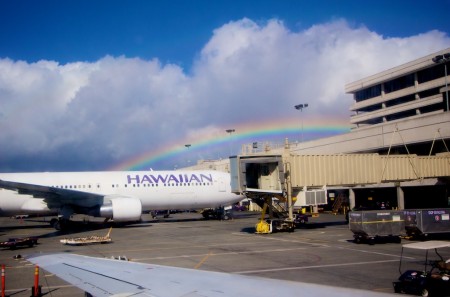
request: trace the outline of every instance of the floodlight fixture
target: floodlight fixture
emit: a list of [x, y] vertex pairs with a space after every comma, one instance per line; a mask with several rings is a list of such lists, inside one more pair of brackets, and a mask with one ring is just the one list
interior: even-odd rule
[[295, 109], [302, 111], [304, 107], [305, 108], [308, 107], [308, 104], [306, 103], [302, 104], [299, 104], [294, 106]]

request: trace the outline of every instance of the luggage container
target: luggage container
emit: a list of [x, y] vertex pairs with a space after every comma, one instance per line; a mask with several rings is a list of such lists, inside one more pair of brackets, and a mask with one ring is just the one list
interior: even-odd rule
[[354, 243], [368, 242], [370, 244], [374, 244], [379, 239], [389, 239], [400, 244], [402, 236], [406, 234], [405, 228], [404, 213], [403, 211], [393, 210], [370, 210], [368, 211], [353, 211], [349, 212], [349, 228], [354, 234]]
[[441, 208], [439, 209], [418, 209], [404, 210], [405, 214], [405, 228], [408, 236], [415, 237], [419, 237], [423, 239], [427, 236], [431, 234], [450, 233], [450, 208]]

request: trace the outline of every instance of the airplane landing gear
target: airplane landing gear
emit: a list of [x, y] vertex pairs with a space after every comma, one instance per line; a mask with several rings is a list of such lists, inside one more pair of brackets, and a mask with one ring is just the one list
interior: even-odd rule
[[53, 218], [50, 222], [50, 225], [54, 228], [59, 231], [61, 231], [67, 228], [68, 224], [69, 224], [69, 220], [61, 217], [62, 218], [55, 219], [57, 218]]

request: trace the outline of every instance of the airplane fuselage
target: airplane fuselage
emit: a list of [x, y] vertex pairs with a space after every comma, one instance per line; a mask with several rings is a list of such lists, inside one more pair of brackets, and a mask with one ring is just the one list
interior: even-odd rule
[[[0, 214], [41, 213], [58, 211], [64, 207], [74, 209], [76, 213], [81, 209], [89, 209], [107, 204], [112, 201], [124, 201], [124, 209], [131, 202], [139, 200], [143, 211], [175, 209], [196, 209], [229, 205], [241, 200], [242, 196], [231, 193], [229, 174], [215, 171], [131, 171], [127, 172], [73, 172], [21, 173], [8, 173], [0, 174], [0, 181], [19, 183], [16, 190], [3, 186], [0, 190]], [[34, 186], [38, 187], [37, 191]]]

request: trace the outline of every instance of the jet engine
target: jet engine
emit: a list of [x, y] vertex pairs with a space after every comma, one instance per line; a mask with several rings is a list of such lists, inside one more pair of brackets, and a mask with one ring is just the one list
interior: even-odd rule
[[126, 197], [116, 197], [108, 199], [108, 197], [104, 197], [107, 202], [100, 207], [100, 217], [110, 218], [117, 222], [118, 221], [133, 221], [140, 220], [142, 212], [142, 205], [140, 200], [136, 198]]

